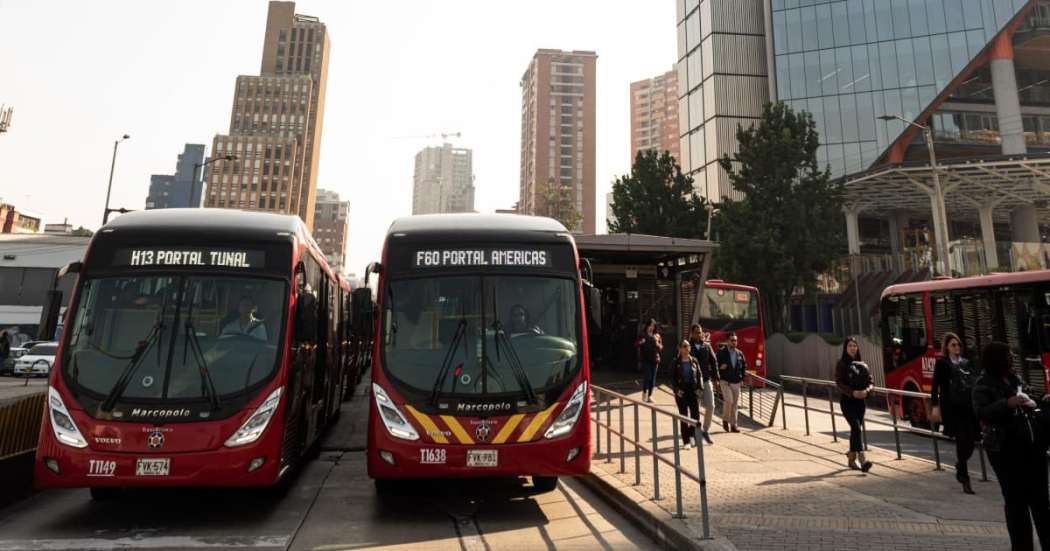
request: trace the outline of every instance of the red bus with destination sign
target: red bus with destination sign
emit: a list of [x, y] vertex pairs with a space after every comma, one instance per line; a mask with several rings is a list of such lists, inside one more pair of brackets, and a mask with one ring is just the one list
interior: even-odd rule
[[597, 289], [585, 288], [574, 240], [562, 225], [545, 217], [471, 214], [467, 215], [426, 215], [397, 219], [388, 230], [381, 264], [372, 264], [366, 273], [379, 273], [367, 459], [368, 471], [380, 490], [389, 479], [451, 477], [530, 476], [538, 491], [554, 490], [558, 476], [587, 474], [590, 458], [589, 399], [589, 366], [585, 316], [597, 321]]
[[[716, 279], [706, 280], [694, 323], [700, 324], [704, 331], [710, 333], [710, 341], [716, 350], [725, 345], [729, 333], [735, 332], [738, 338], [738, 349], [743, 353], [748, 365], [748, 371], [762, 377], [766, 376], [766, 357], [762, 303], [758, 289], [752, 286], [729, 283]], [[753, 382], [755, 387], [764, 387], [764, 383], [757, 379]]]
[[[272, 486], [279, 493], [287, 491], [288, 473], [315, 446], [326, 427], [332, 424], [352, 381], [349, 286], [332, 272], [304, 224], [297, 217], [216, 209], [164, 209], [126, 214], [106, 225], [93, 237], [83, 262], [68, 266], [62, 273], [78, 274], [49, 385], [35, 463], [35, 482], [39, 488], [90, 487], [94, 499], [114, 498], [123, 486]], [[44, 333], [54, 330], [61, 292], [52, 290], [42, 323]]]

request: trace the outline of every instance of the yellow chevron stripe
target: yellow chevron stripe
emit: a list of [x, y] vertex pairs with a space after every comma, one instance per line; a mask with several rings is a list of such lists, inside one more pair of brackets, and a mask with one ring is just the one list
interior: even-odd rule
[[473, 441], [469, 435], [455, 419], [454, 417], [450, 416], [439, 416], [448, 426], [458, 439], [461, 444], [473, 444]]
[[430, 418], [406, 404], [405, 406], [409, 412], [423, 427], [426, 430], [436, 443], [447, 444], [448, 442], [447, 438], [441, 435], [440, 430]]
[[518, 414], [511, 417], [506, 424], [500, 431], [492, 443], [495, 444], [503, 444], [510, 436], [525, 416], [525, 414]]
[[526, 442], [530, 441], [536, 432], [544, 423], [557, 407], [559, 403], [555, 402], [551, 407], [537, 414], [519, 438], [517, 442]]

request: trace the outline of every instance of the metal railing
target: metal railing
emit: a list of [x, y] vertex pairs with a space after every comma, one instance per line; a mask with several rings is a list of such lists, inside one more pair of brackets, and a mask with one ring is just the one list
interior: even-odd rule
[[[892, 423], [886, 423], [880, 420], [866, 419], [861, 423], [863, 445], [866, 451], [869, 447], [866, 427], [869, 422], [880, 426], [891, 427], [894, 433], [895, 445], [898, 460], [902, 459], [900, 430], [930, 437], [937, 470], [942, 470], [939, 441], [949, 439], [935, 430], [935, 423], [929, 418], [929, 429], [901, 424], [897, 413], [899, 404], [902, 412], [906, 404], [915, 399], [923, 400], [923, 411], [931, 411], [929, 405], [930, 395], [924, 393], [891, 389], [880, 387], [873, 387], [872, 394], [885, 396]], [[811, 435], [809, 416], [810, 411], [831, 415], [833, 441], [837, 442], [836, 417], [842, 414], [835, 411], [835, 399], [839, 393], [836, 382], [832, 381], [790, 376], [781, 376], [782, 384], [797, 383], [801, 385], [803, 402], [802, 406], [787, 403], [783, 398], [780, 402], [786, 430], [786, 407], [792, 407], [804, 410], [806, 436]], [[826, 387], [828, 391], [828, 409], [811, 408], [809, 404], [809, 387]], [[987, 481], [987, 469], [983, 445], [978, 441], [975, 446], [978, 450], [981, 466], [982, 480]]]
[[[704, 460], [704, 438], [695, 438], [698, 469], [695, 473], [682, 467], [679, 434], [680, 422], [693, 426], [697, 436], [700, 432], [700, 421], [592, 384], [593, 399], [596, 405], [592, 410], [595, 427], [596, 455], [601, 455], [601, 431], [605, 428], [606, 446], [606, 462], [611, 463], [613, 459], [612, 436], [616, 436], [619, 442], [620, 473], [626, 473], [626, 456], [625, 443], [634, 447], [635, 475], [635, 485], [641, 485], [641, 458], [644, 453], [652, 458], [653, 470], [652, 477], [654, 490], [653, 501], [660, 500], [659, 468], [661, 463], [673, 467], [675, 474], [676, 511], [674, 518], [685, 518], [682, 506], [682, 477], [687, 478], [699, 484], [703, 534], [703, 539], [711, 539]], [[673, 441], [673, 460], [660, 452], [658, 444], [659, 430], [658, 416], [671, 421]], [[640, 408], [648, 409], [651, 423], [651, 448], [642, 442], [640, 435]], [[625, 406], [631, 408], [633, 413], [633, 438], [625, 434]], [[612, 413], [615, 408], [618, 414], [618, 428], [613, 428]], [[604, 409], [605, 421], [600, 420]]]

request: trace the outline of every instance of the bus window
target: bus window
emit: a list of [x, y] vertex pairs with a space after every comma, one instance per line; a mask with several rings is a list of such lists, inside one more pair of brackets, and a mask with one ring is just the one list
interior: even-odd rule
[[[948, 332], [957, 332], [956, 323], [955, 307], [953, 299], [947, 292], [943, 293], [930, 293], [931, 311], [931, 320], [933, 331], [934, 347], [939, 348], [944, 334]], [[965, 349], [961, 351], [963, 355], [969, 357], [971, 352]]]
[[927, 346], [926, 327], [924, 316], [922, 296], [893, 297], [887, 298], [890, 304], [886, 316], [889, 341], [892, 345], [892, 368], [895, 369], [903, 366], [912, 360], [925, 354]]

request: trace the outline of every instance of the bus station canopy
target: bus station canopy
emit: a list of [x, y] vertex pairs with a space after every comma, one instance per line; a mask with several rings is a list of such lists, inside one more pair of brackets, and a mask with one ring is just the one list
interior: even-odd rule
[[597, 235], [574, 236], [580, 257], [589, 259], [593, 262], [605, 264], [667, 265], [678, 266], [689, 264], [709, 264], [710, 255], [718, 245], [712, 241], [636, 234], [609, 234]]
[[[1002, 222], [1008, 221], [1011, 209], [1027, 202], [1036, 206], [1040, 223], [1050, 223], [1050, 210], [1045, 208], [1050, 200], [1050, 153], [1034, 153], [1022, 155], [1006, 155], [938, 161], [937, 166], [945, 203], [946, 217], [950, 220], [979, 220], [979, 205], [995, 201], [992, 219]], [[933, 171], [928, 161], [912, 161], [882, 166], [860, 173], [850, 175], [840, 180], [845, 186], [846, 205], [873, 216], [888, 216], [896, 213], [910, 215], [920, 218], [929, 218], [931, 211], [931, 194], [933, 187]]]

